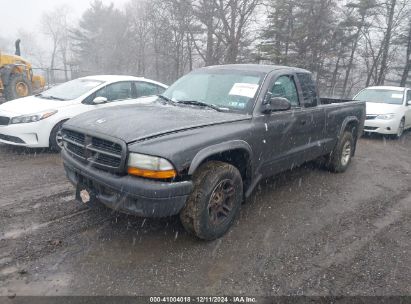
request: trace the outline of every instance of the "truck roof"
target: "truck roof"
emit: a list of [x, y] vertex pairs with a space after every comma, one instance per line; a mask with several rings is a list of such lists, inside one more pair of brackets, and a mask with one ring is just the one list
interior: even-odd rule
[[230, 64], [228, 65], [218, 65], [206, 67], [203, 69], [214, 69], [218, 70], [219, 69], [223, 70], [224, 69], [228, 69], [244, 71], [251, 71], [256, 72], [269, 73], [276, 70], [289, 70], [294, 72], [305, 73], [312, 73], [307, 70], [294, 67], [275, 65], [250, 64]]

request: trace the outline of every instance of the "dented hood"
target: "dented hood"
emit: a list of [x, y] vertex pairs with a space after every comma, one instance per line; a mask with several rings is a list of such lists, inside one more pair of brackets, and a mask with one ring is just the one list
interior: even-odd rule
[[98, 135], [108, 135], [122, 140], [128, 143], [164, 135], [189, 129], [198, 128], [210, 125], [219, 124], [250, 119], [251, 116], [243, 114], [219, 112], [214, 110], [200, 107], [178, 105], [176, 106], [157, 103], [152, 104], [126, 105], [91, 111], [74, 117], [64, 125], [82, 129], [86, 133]]

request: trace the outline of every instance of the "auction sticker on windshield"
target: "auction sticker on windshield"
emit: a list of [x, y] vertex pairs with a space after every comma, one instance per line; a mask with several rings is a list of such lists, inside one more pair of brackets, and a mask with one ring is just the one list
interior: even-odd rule
[[392, 98], [401, 99], [403, 98], [403, 94], [394, 94], [396, 93], [392, 94]]
[[250, 98], [254, 98], [255, 95], [258, 89], [258, 84], [242, 83], [235, 83], [232, 88], [228, 95], [231, 95], [242, 96]]

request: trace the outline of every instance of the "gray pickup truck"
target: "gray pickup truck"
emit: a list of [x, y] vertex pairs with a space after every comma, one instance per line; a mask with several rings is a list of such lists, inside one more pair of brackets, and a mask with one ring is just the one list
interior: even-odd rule
[[62, 131], [64, 146], [62, 154], [68, 179], [76, 186], [76, 196], [78, 200], [91, 205], [101, 203], [120, 212], [147, 217], [164, 217], [179, 214], [184, 227], [198, 238], [210, 240], [220, 237], [229, 229], [236, 217], [243, 201], [251, 194], [260, 180], [318, 158], [323, 158], [328, 169], [334, 172], [346, 171], [355, 152], [358, 137], [362, 134], [365, 116], [365, 103], [343, 100], [320, 99], [310, 71], [289, 67], [265, 65], [224, 65], [204, 68], [194, 71], [175, 82], [164, 94], [134, 105], [122, 106], [92, 111], [74, 118], [65, 123]]

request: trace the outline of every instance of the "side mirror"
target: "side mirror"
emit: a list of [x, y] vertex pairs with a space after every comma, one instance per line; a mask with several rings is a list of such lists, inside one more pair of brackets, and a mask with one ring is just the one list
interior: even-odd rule
[[273, 112], [282, 111], [286, 111], [291, 109], [291, 105], [290, 101], [286, 98], [278, 97], [271, 97], [267, 103], [263, 105], [263, 113], [267, 114]]
[[93, 101], [93, 105], [94, 104], [96, 105], [105, 103], [109, 100], [105, 97], [99, 96], [100, 97], [96, 97]]
[[410, 99], [407, 103], [408, 106], [411, 106], [411, 101]]

